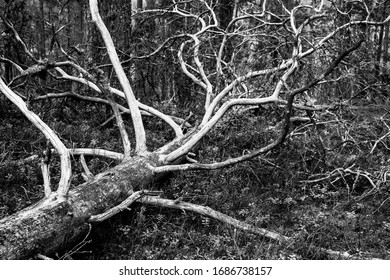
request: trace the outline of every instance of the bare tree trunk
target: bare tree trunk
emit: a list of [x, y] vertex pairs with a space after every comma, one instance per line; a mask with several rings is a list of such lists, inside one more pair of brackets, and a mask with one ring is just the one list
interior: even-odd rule
[[19, 212], [0, 220], [0, 259], [26, 259], [38, 254], [50, 255], [83, 237], [90, 227], [88, 221], [91, 216], [99, 214], [122, 202], [125, 198], [131, 195], [134, 191], [144, 189], [156, 179], [151, 167], [153, 161], [140, 157], [135, 157], [130, 160], [96, 176], [91, 180], [70, 190], [66, 200], [56, 200], [55, 196], [51, 196]]
[[44, 58], [46, 54], [45, 55], [46, 50], [45, 39], [45, 28], [44, 5], [44, 1], [42, 0], [39, 3], [40, 11], [41, 15], [41, 19], [39, 21], [40, 37], [40, 45], [39, 50], [41, 58]]
[[[376, 66], [375, 66], [377, 78], [378, 76], [380, 80], [383, 83], [386, 83], [388, 78], [387, 77], [387, 71], [385, 70], [388, 65], [389, 49], [389, 23], [384, 24], [386, 25], [381, 25], [379, 28], [379, 38], [378, 47], [376, 53]], [[382, 18], [385, 19], [386, 17], [389, 6], [388, 5], [390, 4], [385, 4], [384, 8], [383, 6]], [[386, 85], [384, 84], [382, 87], [383, 92], [387, 91], [386, 90]]]

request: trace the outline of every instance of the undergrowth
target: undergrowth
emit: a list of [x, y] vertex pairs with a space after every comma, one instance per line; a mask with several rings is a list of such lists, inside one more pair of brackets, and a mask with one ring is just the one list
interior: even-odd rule
[[[365, 107], [353, 108], [343, 107], [333, 111], [317, 112], [312, 121], [293, 125], [290, 136], [282, 145], [270, 152], [252, 160], [222, 170], [181, 172], [176, 174], [155, 186], [167, 198], [176, 199], [207, 206], [255, 226], [272, 230], [293, 238], [293, 243], [282, 245], [236, 229], [211, 219], [193, 213], [144, 206], [137, 203], [131, 206], [132, 210], [121, 214], [93, 227], [86, 239], [86, 244], [77, 250], [59, 253], [57, 258], [88, 259], [323, 259], [336, 258], [318, 251], [318, 247], [352, 254], [358, 258], [374, 258], [389, 259], [390, 237], [390, 191], [389, 184], [390, 160], [388, 156], [390, 116], [383, 106], [369, 110]], [[42, 180], [37, 162], [21, 165], [4, 163], [31, 155], [43, 149], [45, 140], [19, 115], [4, 113], [6, 120], [1, 127], [0, 218], [9, 215], [39, 200], [43, 195]], [[251, 112], [229, 114], [213, 132], [206, 136], [195, 151], [198, 162], [212, 162], [241, 155], [266, 144], [277, 136], [277, 124], [281, 118], [277, 108], [271, 107]], [[67, 146], [84, 147], [96, 147], [120, 151], [119, 135], [114, 125], [98, 126], [105, 121], [105, 117], [78, 118], [77, 111], [69, 112], [72, 122], [58, 120], [55, 115], [47, 116], [49, 122], [61, 134]], [[171, 139], [173, 135], [162, 122], [145, 119], [151, 149]], [[107, 160], [86, 158], [93, 174], [116, 164]], [[73, 161], [74, 173], [73, 184], [82, 183], [80, 163], [76, 157]], [[54, 172], [59, 162], [53, 161], [53, 181], [58, 180], [59, 174]]]
[[[390, 192], [388, 180], [389, 162], [386, 156], [389, 139], [378, 140], [389, 131], [390, 117], [386, 111], [364, 117], [364, 108], [357, 112], [344, 108], [338, 111], [320, 112], [315, 117], [316, 121], [293, 127], [291, 137], [278, 148], [261, 157], [222, 170], [182, 172], [157, 187], [164, 191], [165, 197], [208, 206], [255, 226], [270, 229], [294, 238], [294, 242], [286, 246], [240, 231], [216, 221], [191, 213], [135, 205], [131, 213], [126, 213], [95, 228], [92, 235], [100, 241], [86, 247], [87, 252], [82, 258], [168, 259], [338, 259], [317, 249], [321, 248], [353, 254], [357, 258], [389, 258], [390, 238], [390, 221], [387, 214], [390, 207]], [[255, 115], [231, 115], [225, 119], [223, 125], [206, 137], [199, 147], [196, 158], [201, 162], [212, 162], [240, 155], [264, 144], [276, 137], [275, 130], [270, 129], [280, 120], [276, 117], [270, 118], [269, 112], [265, 110]], [[110, 241], [106, 242], [106, 235], [110, 235]]]

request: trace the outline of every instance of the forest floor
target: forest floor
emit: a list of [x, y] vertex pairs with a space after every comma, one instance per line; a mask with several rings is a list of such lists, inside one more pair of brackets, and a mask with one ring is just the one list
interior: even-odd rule
[[[272, 230], [293, 238], [291, 243], [281, 245], [208, 218], [193, 213], [146, 206], [136, 203], [131, 206], [132, 210], [116, 216], [100, 224], [94, 225], [85, 240], [66, 252], [59, 253], [56, 258], [69, 259], [332, 259], [316, 248], [323, 248], [348, 253], [359, 259], [390, 259], [390, 107], [373, 105], [346, 107], [315, 113], [313, 122], [295, 124], [287, 141], [276, 149], [258, 158], [221, 170], [180, 172], [153, 187], [163, 191], [163, 197], [180, 200], [207, 206], [255, 226]], [[15, 212], [39, 200], [44, 195], [38, 161], [26, 164], [8, 164], [10, 160], [27, 157], [38, 150], [43, 149], [45, 140], [17, 113], [3, 111], [0, 131], [0, 218]], [[206, 137], [198, 147], [197, 158], [200, 162], [211, 162], [242, 154], [263, 145], [276, 136], [281, 113], [277, 107], [267, 107], [255, 112], [243, 114], [230, 114], [214, 132]], [[97, 108], [91, 107], [91, 119], [82, 121], [76, 112], [67, 112], [69, 120], [48, 112], [47, 120], [67, 141], [68, 146], [105, 148], [111, 150], [120, 150], [119, 136], [114, 126], [98, 127], [104, 120], [105, 116], [93, 117], [92, 113]], [[153, 146], [170, 137], [163, 123], [149, 123], [153, 130], [148, 133]], [[96, 173], [115, 163], [100, 159], [87, 159], [91, 170]], [[81, 168], [78, 159], [74, 159], [75, 184], [81, 180]], [[88, 106], [84, 105], [84, 114], [88, 115]], [[55, 181], [59, 174], [53, 173], [52, 177]]]

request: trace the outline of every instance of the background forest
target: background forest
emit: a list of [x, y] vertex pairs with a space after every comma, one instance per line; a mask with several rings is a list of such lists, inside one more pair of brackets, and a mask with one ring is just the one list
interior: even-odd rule
[[[389, 29], [390, 1], [343, 1], [231, 0], [195, 1], [99, 0], [99, 12], [113, 39], [122, 66], [129, 80], [137, 100], [169, 116], [180, 125], [184, 133], [200, 125], [207, 110], [208, 83], [203, 81], [211, 81], [214, 92], [220, 92], [238, 77], [266, 69], [276, 68], [293, 58], [295, 49], [309, 49], [339, 27], [354, 21], [362, 22], [339, 30], [311, 55], [300, 59], [294, 72], [284, 81], [284, 72], [268, 72], [248, 82], [237, 82], [229, 95], [237, 99], [262, 98], [275, 91], [281, 81], [281, 96], [309, 85], [319, 77], [319, 81], [295, 96], [286, 138], [272, 149], [258, 156], [221, 169], [172, 172], [154, 184], [152, 190], [162, 191], [162, 197], [209, 207], [259, 228], [265, 228], [294, 239], [288, 245], [250, 233], [197, 213], [135, 203], [129, 209], [100, 223], [93, 224], [82, 240], [50, 257], [58, 259], [335, 259], [344, 258], [367, 259], [389, 259], [390, 253], [390, 111], [389, 95], [390, 83], [390, 62]], [[4, 82], [48, 125], [56, 132], [67, 148], [81, 147], [123, 152], [122, 137], [111, 106], [102, 96], [87, 85], [64, 77], [48, 69], [20, 75], [15, 64], [26, 71], [35, 63], [15, 37], [14, 28], [33, 56], [49, 65], [54, 61], [72, 60], [97, 78], [103, 70], [113, 88], [121, 88], [101, 35], [92, 22], [88, 1], [20, 0], [4, 1], [0, 2], [0, 75]], [[47, 141], [7, 97], [0, 94], [0, 218], [4, 218], [44, 198], [41, 156], [47, 147]], [[211, 163], [245, 155], [276, 140], [283, 132], [288, 98], [285, 103], [269, 103], [238, 106], [224, 114], [219, 123], [192, 148], [190, 162]], [[166, 122], [147, 113], [142, 113], [149, 151], [155, 150], [174, 138], [175, 134]], [[118, 164], [116, 159], [86, 155], [84, 160], [92, 174], [97, 174]], [[82, 184], [88, 175], [78, 156], [72, 155], [72, 185]], [[54, 185], [60, 181], [60, 159], [53, 156], [50, 166], [50, 177]], [[134, 131], [129, 112], [120, 111], [132, 142]], [[320, 75], [347, 50], [351, 50], [326, 77]], [[208, 27], [214, 16], [219, 25], [203, 30], [196, 22], [201, 18]], [[84, 78], [74, 67], [64, 65], [68, 75]], [[295, 44], [294, 25], [300, 33], [298, 48]], [[200, 40], [198, 45], [184, 42], [195, 37]], [[121, 106], [127, 105], [115, 96], [114, 100]], [[295, 22], [290, 28], [289, 21], [292, 14]], [[368, 24], [363, 21], [376, 22], [385, 24]], [[178, 2], [178, 13], [172, 12]], [[312, 8], [321, 6], [321, 13]]]

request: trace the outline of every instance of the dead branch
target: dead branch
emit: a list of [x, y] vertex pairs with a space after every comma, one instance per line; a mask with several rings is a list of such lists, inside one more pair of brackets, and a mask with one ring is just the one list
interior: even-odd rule
[[118, 104], [116, 103], [111, 90], [110, 87], [108, 79], [105, 74], [103, 70], [99, 69], [97, 69], [99, 79], [98, 80], [97, 84], [100, 89], [105, 95], [114, 113], [114, 116], [121, 136], [124, 152], [124, 159], [126, 159], [130, 158], [131, 154], [131, 145], [128, 134], [121, 115]]
[[143, 124], [141, 114], [139, 108], [129, 81], [124, 71], [120, 62], [112, 39], [110, 34], [100, 16], [98, 8], [98, 0], [91, 0], [89, 1], [92, 18], [92, 20], [96, 25], [101, 34], [104, 41], [111, 61], [124, 92], [129, 107], [131, 112], [136, 139], [136, 143], [135, 154], [142, 154], [147, 151], [146, 142], [145, 130]]
[[71, 176], [72, 172], [71, 167], [70, 155], [68, 150], [62, 142], [54, 131], [37, 115], [33, 112], [28, 109], [26, 103], [6, 85], [0, 77], [0, 90], [11, 102], [15, 104], [24, 115], [28, 118], [30, 122], [40, 130], [51, 143], [54, 147], [59, 155], [61, 160], [61, 176], [59, 184], [57, 191], [57, 194], [62, 197], [65, 197], [69, 189], [71, 181]]
[[153, 195], [157, 195], [161, 193], [162, 192], [156, 192], [143, 190], [141, 191], [137, 191], [133, 193], [126, 199], [123, 202], [101, 214], [95, 215], [90, 217], [88, 221], [91, 222], [101, 222], [115, 215], [124, 210], [129, 210], [129, 206], [137, 200], [141, 198], [146, 195], [153, 197]]
[[167, 199], [162, 198], [153, 196], [145, 196], [138, 199], [138, 201], [145, 204], [176, 209], [194, 212], [202, 215], [207, 216], [225, 223], [231, 225], [244, 231], [248, 232], [268, 238], [279, 242], [284, 243], [290, 240], [290, 238], [278, 233], [265, 229], [256, 227], [246, 223], [233, 218], [229, 216], [218, 211], [212, 209], [206, 206], [202, 206], [186, 202]]
[[124, 157], [123, 154], [106, 150], [102, 149], [94, 148], [73, 148], [68, 151], [73, 155], [80, 155], [99, 156], [104, 157], [120, 161], [122, 161]]
[[37, 254], [37, 258], [39, 259], [46, 260], [54, 260], [54, 259], [41, 254]]
[[2, 19], [4, 24], [13, 32], [15, 39], [19, 42], [23, 49], [26, 54], [37, 64], [39, 64], [40, 61], [34, 57], [34, 56], [29, 50], [29, 49], [19, 35], [11, 22], [6, 18], [2, 15], [0, 15]]
[[80, 157], [80, 161], [85, 173], [86, 178], [86, 182], [87, 181], [91, 179], [94, 177], [93, 173], [90, 171], [86, 163], [85, 158], [83, 154], [81, 154]]
[[128, 211], [128, 206], [132, 204], [135, 200], [139, 199], [140, 197], [144, 195], [144, 191], [138, 191], [133, 193], [126, 199], [120, 204], [110, 209], [103, 213], [96, 215], [90, 217], [88, 221], [91, 222], [101, 222], [109, 218], [122, 211], [127, 209]]
[[51, 156], [52, 152], [50, 146], [50, 142], [51, 141], [47, 140], [46, 148], [43, 153], [41, 161], [41, 166], [42, 174], [44, 182], [44, 187], [45, 197], [49, 197], [52, 191], [50, 184], [50, 166]]
[[24, 159], [8, 161], [6, 159], [5, 161], [0, 163], [0, 168], [3, 168], [4, 166], [15, 165], [21, 165], [29, 163], [39, 159], [39, 155], [33, 155]]
[[381, 143], [387, 148], [385, 149], [389, 149], [385, 143], [384, 144], [383, 140], [390, 135], [390, 128], [383, 120], [381, 121], [385, 124], [389, 131], [378, 139], [376, 140], [371, 150], [370, 149], [370, 154], [374, 154], [373, 153], [379, 143]]
[[[140, 109], [153, 115], [161, 119], [167, 123], [175, 132], [177, 137], [182, 137], [183, 133], [179, 125], [178, 126], [172, 118], [178, 118], [168, 116], [157, 110], [138, 101], [137, 100], [137, 104]], [[83, 78], [72, 76], [66, 73], [65, 71], [58, 67], [55, 67], [56, 71], [61, 74], [61, 78], [80, 83], [86, 85], [95, 91], [101, 93], [101, 91], [97, 85]], [[125, 94], [121, 91], [117, 89], [111, 87], [110, 90], [116, 95], [122, 97], [120, 98], [125, 98]], [[118, 105], [123, 112], [129, 113], [132, 111], [124, 107]], [[104, 101], [96, 99], [96, 102], [107, 102], [109, 101]], [[93, 101], [93, 97], [88, 97], [88, 101], [89, 100]], [[82, 97], [86, 99], [87, 97]]]

